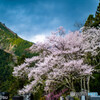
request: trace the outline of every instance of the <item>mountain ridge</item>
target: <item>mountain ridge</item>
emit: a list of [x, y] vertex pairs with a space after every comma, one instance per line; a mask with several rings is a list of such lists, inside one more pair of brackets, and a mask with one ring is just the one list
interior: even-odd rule
[[18, 35], [10, 29], [4, 24], [1, 22], [0, 23], [1, 25], [7, 29], [12, 33], [15, 35]]
[[14, 55], [19, 56], [23, 55], [23, 53], [25, 50], [26, 49], [30, 47], [30, 45], [31, 47], [33, 43], [28, 41], [21, 38], [14, 32], [10, 29], [4, 24], [0, 22], [0, 49], [1, 49], [5, 51]]

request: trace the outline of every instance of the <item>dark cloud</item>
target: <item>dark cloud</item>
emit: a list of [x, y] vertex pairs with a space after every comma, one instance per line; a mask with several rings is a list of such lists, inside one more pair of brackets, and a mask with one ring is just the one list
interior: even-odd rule
[[69, 30], [73, 30], [74, 28], [73, 26], [75, 22], [80, 22], [87, 18], [90, 13], [94, 14], [95, 12], [99, 1], [93, 0], [0, 0], [0, 21], [4, 23], [14, 31], [20, 35], [29, 39], [29, 36], [33, 36], [37, 34], [46, 34], [46, 31], [48, 35], [50, 31], [54, 30], [58, 27], [60, 26], [64, 26], [67, 31]]

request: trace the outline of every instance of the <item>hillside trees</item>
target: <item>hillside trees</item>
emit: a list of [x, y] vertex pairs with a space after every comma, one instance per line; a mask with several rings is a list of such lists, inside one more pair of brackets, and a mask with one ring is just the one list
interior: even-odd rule
[[87, 27], [91, 27], [92, 26], [94, 22], [94, 18], [93, 15], [89, 15], [88, 19], [86, 20], [88, 21], [86, 21], [84, 26]]
[[[9, 53], [5, 52], [5, 51], [0, 49], [0, 92], [9, 92], [10, 93], [10, 97], [11, 97], [16, 94], [17, 94], [17, 90], [22, 88], [24, 84], [25, 85], [27, 82], [27, 80], [22, 80], [21, 78], [21, 80], [17, 78], [15, 78], [12, 74], [13, 70], [13, 66], [15, 66], [15, 63], [13, 59], [13, 55], [12, 55]], [[18, 64], [24, 61], [23, 60], [21, 57], [20, 62], [16, 63]]]
[[95, 14], [95, 21], [93, 25], [96, 27], [98, 27], [100, 23], [100, 2], [97, 8], [97, 10]]
[[7, 86], [3, 87], [4, 85], [9, 79], [12, 74], [13, 69], [12, 65], [13, 67], [14, 65], [13, 59], [11, 54], [7, 53], [4, 51], [0, 49], [0, 91], [7, 91], [8, 89], [8, 83]]
[[[33, 43], [26, 40], [24, 40], [17, 35], [17, 34], [10, 30], [10, 29], [0, 22], [0, 49], [1, 49], [16, 56], [20, 56], [19, 57], [23, 55], [25, 52], [25, 50], [31, 46], [32, 46]], [[27, 53], [26, 55], [28, 56]]]
[[[23, 88], [23, 89], [18, 92], [22, 94], [29, 92], [35, 92], [38, 86], [38, 85], [43, 84], [44, 86], [44, 90], [47, 92], [49, 92], [57, 89], [59, 85], [60, 86], [63, 87], [68, 87], [69, 89], [74, 91], [75, 90], [74, 86], [74, 82], [77, 80], [82, 80], [81, 83], [82, 86], [85, 90], [85, 87], [86, 83], [85, 83], [88, 76], [91, 76], [94, 69], [95, 68], [85, 63], [84, 60], [85, 53], [90, 52], [92, 53], [90, 54], [96, 54], [95, 52], [91, 50], [91, 43], [93, 42], [94, 38], [97, 38], [98, 36], [96, 35], [96, 37], [93, 34], [93, 38], [91, 40], [91, 32], [95, 32], [93, 31], [95, 30], [96, 34], [99, 32], [95, 29], [93, 29], [86, 31], [83, 32], [85, 33], [79, 33], [78, 31], [74, 32], [70, 32], [69, 34], [66, 34], [64, 29], [62, 28], [64, 27], [60, 27], [56, 32], [53, 32], [51, 36], [47, 38], [47, 41], [43, 43], [38, 43], [29, 48], [33, 52], [38, 52], [40, 56], [36, 56], [31, 58], [27, 58], [24, 63], [19, 66], [15, 67], [14, 70], [13, 75], [16, 76], [17, 76], [22, 78], [27, 77], [29, 81], [30, 79], [30, 83]], [[97, 44], [97, 41], [93, 43], [93, 45]], [[97, 47], [93, 46], [94, 50], [96, 50], [95, 48]], [[84, 83], [83, 85], [83, 81], [84, 79]], [[84, 34], [87, 33], [89, 34]], [[84, 84], [84, 88], [83, 86]]]
[[96, 27], [96, 28], [100, 27], [99, 25], [100, 23], [100, 2], [97, 8], [97, 12], [96, 10], [95, 16], [94, 16], [90, 14], [88, 18], [87, 17], [87, 21], [86, 21], [84, 26], [86, 27], [84, 28], [91, 27]]

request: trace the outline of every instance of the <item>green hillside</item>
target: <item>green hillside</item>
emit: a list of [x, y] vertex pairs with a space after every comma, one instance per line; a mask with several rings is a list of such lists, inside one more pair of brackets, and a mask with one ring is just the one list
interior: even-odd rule
[[27, 49], [28, 48], [34, 43], [30, 42], [29, 42], [25, 40], [24, 40], [21, 38], [15, 33], [8, 28], [3, 24], [0, 21], [0, 92], [9, 92], [11, 97], [12, 95], [16, 94], [18, 89], [23, 87], [23, 83], [24, 85], [27, 81], [16, 79], [17, 78], [13, 77], [12, 73], [13, 71], [13, 67], [22, 63], [23, 63], [23, 62], [26, 57], [30, 57], [34, 55], [35, 54], [31, 54]]
[[3, 24], [0, 22], [0, 49], [4, 50], [5, 51], [16, 55], [19, 56], [23, 55], [23, 53], [25, 50], [25, 49], [30, 47], [33, 43], [28, 41], [24, 40], [17, 35], [17, 34], [13, 32]]

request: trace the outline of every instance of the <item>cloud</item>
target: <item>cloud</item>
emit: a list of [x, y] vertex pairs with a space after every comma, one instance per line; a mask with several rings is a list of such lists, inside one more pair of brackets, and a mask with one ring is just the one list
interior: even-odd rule
[[44, 34], [39, 34], [34, 36], [31, 38], [27, 40], [29, 40], [35, 43], [38, 42], [44, 42], [46, 39], [46, 35]]
[[[37, 42], [38, 41], [42, 42], [44, 41], [46, 36], [50, 34], [51, 31], [56, 31], [56, 30], [59, 26], [63, 26], [67, 31], [70, 30], [74, 29], [73, 24], [74, 26], [74, 22], [79, 21], [81, 22], [83, 19], [81, 18], [87, 18], [90, 13], [92, 12], [96, 12], [93, 10], [95, 10], [98, 3], [93, 3], [97, 1], [93, 0], [88, 0], [80, 1], [82, 0], [77, 0], [77, 2], [74, 0], [37, 0], [0, 0], [1, 1], [3, 1], [0, 4], [0, 15], [3, 15], [1, 16], [0, 17], [0, 21], [4, 23], [13, 31], [23, 38], [23, 39], [28, 40], [33, 42]], [[93, 5], [90, 7], [88, 7], [88, 4]], [[91, 10], [91, 12], [89, 11]]]
[[[42, 42], [42, 43], [46, 41], [46, 36], [47, 38], [50, 34], [50, 32], [46, 33], [48, 34], [38, 34], [40, 33], [33, 35], [35, 34], [31, 35], [33, 34], [29, 34], [29, 36], [26, 35], [25, 37], [24, 33], [22, 36], [22, 34], [18, 36], [24, 39], [25, 40], [27, 40], [34, 43], [41, 42]], [[45, 32], [44, 31], [44, 33], [45, 33]]]

